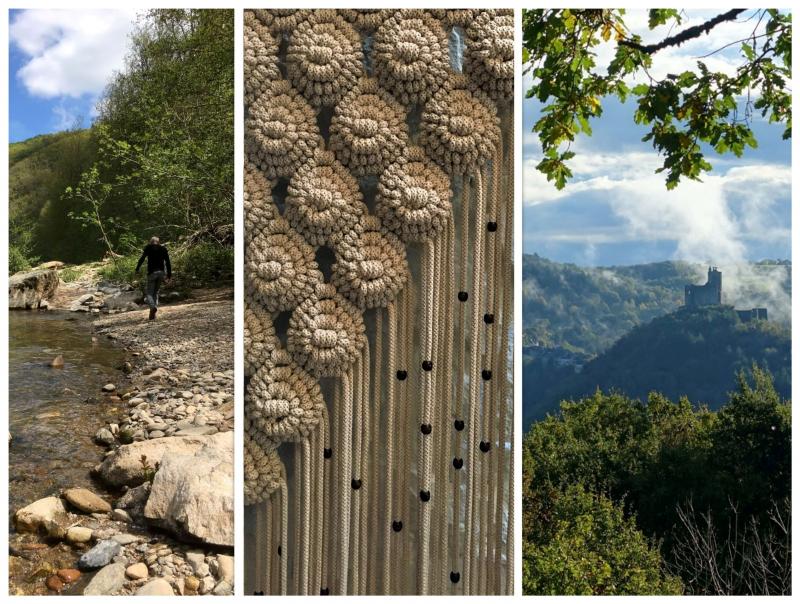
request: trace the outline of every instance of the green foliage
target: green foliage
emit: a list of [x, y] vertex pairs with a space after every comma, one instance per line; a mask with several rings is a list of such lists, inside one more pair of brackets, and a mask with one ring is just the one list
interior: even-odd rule
[[[170, 256], [173, 273], [173, 279], [166, 289], [179, 290], [187, 290], [194, 287], [209, 286], [232, 285], [234, 277], [233, 271], [234, 251], [232, 247], [211, 242], [205, 242], [170, 250]], [[141, 248], [131, 253], [108, 262], [98, 271], [101, 277], [114, 283], [129, 284], [141, 289], [144, 285], [146, 262], [142, 267], [139, 274], [134, 273], [141, 254]]]
[[27, 257], [24, 251], [20, 249], [20, 247], [13, 244], [9, 246], [8, 258], [9, 266], [9, 275], [13, 275], [14, 273], [30, 269], [34, 263], [31, 259]]
[[[734, 74], [712, 71], [701, 58], [680, 73], [669, 74], [661, 81], [649, 74], [653, 54], [706, 33], [722, 22], [736, 18], [743, 10], [731, 10], [704, 24], [692, 27], [652, 45], [643, 45], [639, 34], [630, 31], [624, 20], [625, 11], [621, 9], [537, 9], [523, 11], [523, 59], [526, 71], [533, 75], [533, 84], [526, 97], [535, 97], [543, 106], [542, 115], [532, 128], [541, 141], [543, 157], [537, 167], [560, 190], [572, 175], [567, 162], [576, 155], [569, 148], [579, 134], [591, 135], [590, 119], [602, 116], [602, 100], [612, 95], [624, 103], [631, 95], [635, 100], [634, 122], [650, 129], [642, 140], [650, 143], [664, 160], [657, 172], [666, 172], [666, 187], [671, 190], [684, 178], [696, 180], [712, 168], [703, 145], [719, 154], [730, 153], [740, 157], [747, 147], [758, 146], [751, 127], [754, 113], [785, 126], [784, 139], [791, 137], [791, 15], [774, 9], [759, 9], [752, 12], [753, 32], [747, 39], [731, 41], [740, 46], [742, 61]], [[676, 26], [680, 24], [682, 15], [675, 9], [652, 9], [647, 26], [652, 30], [672, 22]], [[606, 70], [597, 65], [597, 48], [604, 43], [616, 44], [614, 57]], [[763, 34], [758, 28], [762, 22], [766, 25]]]
[[125, 255], [137, 252], [152, 234], [187, 248], [200, 244], [232, 246], [233, 240], [234, 38], [232, 10], [155, 9], [140, 15], [132, 36], [125, 68], [111, 80], [99, 104], [100, 116], [91, 128], [33, 138], [10, 146], [10, 241], [24, 256], [78, 263], [95, 260], [112, 251]]
[[681, 594], [682, 590], [680, 581], [663, 572], [660, 553], [637, 528], [634, 518], [626, 518], [622, 509], [606, 497], [590, 493], [580, 486], [567, 487], [555, 500], [549, 522], [552, 532], [547, 540], [540, 543], [528, 541], [523, 547], [523, 590], [526, 595], [582, 595]]
[[60, 270], [59, 275], [61, 280], [66, 283], [70, 283], [76, 281], [82, 276], [83, 272], [80, 267], [66, 267]]
[[[523, 536], [526, 555], [525, 580], [533, 592], [542, 593], [557, 589], [587, 590], [586, 573], [574, 573], [584, 558], [605, 561], [609, 566], [592, 564], [597, 577], [629, 568], [624, 547], [628, 541], [638, 544], [638, 560], [650, 560], [636, 537], [617, 541], [607, 527], [614, 516], [608, 509], [604, 521], [595, 520], [604, 498], [614, 503], [631, 527], [618, 526], [619, 532], [636, 529], [659, 546], [662, 559], [672, 568], [681, 568], [694, 593], [714, 593], [715, 586], [697, 584], [697, 576], [676, 560], [677, 550], [686, 555], [688, 527], [681, 522], [679, 510], [688, 504], [712, 518], [718, 535], [728, 535], [727, 528], [734, 518], [751, 526], [768, 527], [776, 504], [790, 497], [791, 427], [790, 404], [779, 397], [767, 372], [753, 366], [750, 380], [740, 372], [738, 389], [730, 395], [728, 404], [716, 413], [696, 407], [685, 398], [675, 404], [660, 394], [650, 394], [646, 404], [619, 394], [598, 392], [579, 401], [562, 403], [559, 413], [533, 425], [523, 443]], [[663, 574], [664, 584], [649, 576], [639, 594], [667, 590], [675, 585]], [[582, 496], [583, 506], [563, 507], [562, 497], [576, 498], [584, 491], [595, 499]], [[568, 574], [559, 574], [552, 562], [560, 555]], [[619, 568], [611, 561], [620, 549]], [[718, 544], [720, 552], [727, 546], [724, 541]], [[587, 508], [593, 510], [589, 519], [585, 518]], [[535, 556], [544, 556], [544, 561], [534, 561]]]

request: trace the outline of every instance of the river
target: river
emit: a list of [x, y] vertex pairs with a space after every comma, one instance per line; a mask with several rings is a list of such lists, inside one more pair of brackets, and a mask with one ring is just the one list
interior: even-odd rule
[[[90, 470], [101, 461], [104, 450], [92, 441], [98, 428], [121, 418], [120, 405], [109, 401], [101, 392], [102, 386], [110, 381], [118, 384], [123, 377], [118, 368], [125, 360], [125, 352], [105, 338], [93, 338], [90, 318], [72, 313], [14, 311], [9, 314], [9, 429], [13, 439], [9, 452], [9, 510], [12, 515], [17, 509], [45, 496], [56, 494], [63, 488], [81, 485], [96, 491], [101, 488], [91, 479]], [[64, 360], [64, 368], [52, 368], [49, 363], [60, 354]]]

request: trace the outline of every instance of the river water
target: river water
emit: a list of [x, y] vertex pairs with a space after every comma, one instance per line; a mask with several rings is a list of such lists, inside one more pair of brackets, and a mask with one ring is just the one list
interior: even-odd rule
[[[93, 443], [93, 436], [100, 427], [121, 417], [120, 404], [111, 402], [100, 391], [107, 382], [120, 383], [123, 374], [117, 369], [124, 361], [125, 352], [103, 337], [94, 338], [89, 317], [54, 312], [12, 311], [9, 316], [9, 424], [12, 440], [9, 451], [9, 510], [12, 515], [18, 508], [68, 487], [79, 486], [100, 490], [99, 485], [93, 483], [90, 471], [102, 458], [103, 449]], [[49, 363], [58, 355], [63, 355], [64, 368], [52, 368]]]

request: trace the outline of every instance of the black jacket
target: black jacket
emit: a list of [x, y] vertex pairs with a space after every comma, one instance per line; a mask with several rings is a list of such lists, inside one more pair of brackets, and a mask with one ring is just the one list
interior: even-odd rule
[[171, 264], [167, 248], [159, 244], [148, 244], [144, 247], [142, 255], [137, 264], [136, 271], [138, 272], [145, 259], [147, 259], [147, 273], [150, 274], [157, 271], [166, 271], [167, 277], [171, 279]]

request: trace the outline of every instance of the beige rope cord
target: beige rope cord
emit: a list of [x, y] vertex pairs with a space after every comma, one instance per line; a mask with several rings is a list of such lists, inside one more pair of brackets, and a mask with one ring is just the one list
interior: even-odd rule
[[423, 104], [433, 95], [447, 78], [449, 65], [448, 46], [446, 34], [440, 22], [421, 9], [403, 9], [396, 12], [379, 26], [374, 35], [374, 69], [380, 85], [390, 92], [396, 100], [405, 105]]
[[408, 133], [404, 109], [391, 95], [380, 87], [376, 79], [364, 77], [342, 100], [335, 108], [330, 127], [330, 147], [336, 154], [338, 159], [356, 176], [378, 175], [404, 154], [408, 139]]
[[288, 178], [304, 163], [313, 157], [314, 150], [321, 144], [314, 109], [284, 80], [274, 80], [268, 84], [257, 99], [249, 106], [246, 122], [245, 151], [248, 159], [270, 179], [284, 177]]
[[361, 310], [387, 306], [395, 297], [408, 278], [408, 267], [406, 259], [405, 248], [395, 235], [382, 229], [380, 220], [375, 216], [368, 216], [363, 219], [362, 231], [354, 237], [348, 237], [338, 242], [335, 248], [337, 258], [332, 267], [331, 282], [341, 294], [347, 298]]
[[245, 13], [245, 375], [245, 505], [257, 505], [255, 531], [245, 531], [257, 554], [246, 565], [246, 593], [285, 594], [507, 594], [513, 590], [511, 399], [508, 344], [512, 296], [513, 142], [508, 48], [513, 36], [513, 17], [500, 10], [255, 10]]
[[514, 14], [500, 14], [492, 12], [482, 12], [466, 26], [466, 46], [464, 60], [464, 71], [469, 77], [471, 86], [484, 92], [495, 101], [507, 101], [512, 99], [514, 78]]
[[252, 104], [262, 94], [266, 91], [269, 83], [281, 77], [278, 65], [278, 43], [267, 27], [256, 17], [254, 12], [247, 10], [244, 13], [244, 75], [245, 103]]
[[388, 9], [343, 9], [338, 11], [348, 22], [352, 23], [357, 30], [364, 32], [371, 32], [378, 28], [380, 24], [395, 11]]
[[452, 212], [450, 178], [433, 162], [426, 155], [421, 147], [409, 147], [406, 157], [388, 167], [380, 177], [376, 199], [376, 213], [385, 227], [406, 243], [423, 241], [437, 236], [448, 223]]
[[292, 85], [315, 107], [336, 105], [348, 91], [354, 87], [360, 77], [364, 74], [360, 35], [355, 29], [333, 10], [315, 10], [292, 31], [286, 55], [287, 76]]
[[287, 192], [285, 216], [293, 228], [297, 230], [310, 245], [317, 246], [323, 245], [330, 246], [334, 245], [348, 234], [355, 235], [361, 232], [363, 216], [368, 212], [357, 181], [343, 165], [337, 160], [332, 152], [319, 148], [315, 152], [313, 160], [309, 161], [299, 168], [290, 181]]
[[255, 16], [274, 34], [288, 33], [298, 26], [312, 11], [305, 9], [252, 9]]
[[338, 293], [333, 285], [322, 283], [317, 286], [315, 293], [304, 300], [292, 314], [287, 332], [287, 347], [299, 364], [315, 375], [326, 377], [342, 377], [356, 360], [366, 341], [365, 329], [362, 315], [355, 306]]

